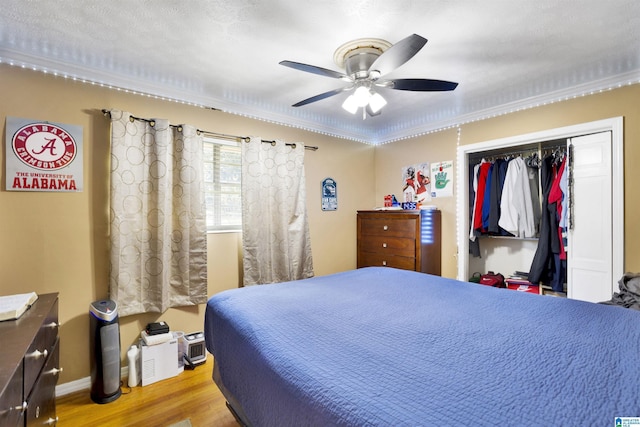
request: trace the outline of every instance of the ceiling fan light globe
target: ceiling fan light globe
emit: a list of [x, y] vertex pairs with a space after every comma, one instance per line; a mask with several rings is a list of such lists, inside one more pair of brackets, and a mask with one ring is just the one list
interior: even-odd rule
[[359, 86], [356, 90], [353, 95], [354, 98], [356, 103], [357, 103], [358, 107], [364, 107], [368, 104], [371, 97], [371, 94], [370, 89], [364, 86]]
[[343, 103], [342, 108], [352, 114], [355, 114], [358, 108], [359, 108], [354, 96], [355, 95], [349, 95]]
[[369, 105], [373, 113], [376, 113], [382, 109], [387, 103], [387, 101], [378, 93], [374, 93], [371, 97], [369, 101]]

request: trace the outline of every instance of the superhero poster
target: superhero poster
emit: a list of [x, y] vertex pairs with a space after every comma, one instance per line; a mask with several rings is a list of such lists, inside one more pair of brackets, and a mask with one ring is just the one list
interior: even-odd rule
[[6, 190], [13, 191], [63, 192], [82, 192], [83, 186], [82, 127], [74, 125], [61, 124], [11, 117], [6, 117]]
[[431, 180], [429, 163], [421, 163], [408, 166], [402, 168], [402, 186], [403, 196], [402, 201], [407, 202], [418, 202], [422, 203], [431, 200]]

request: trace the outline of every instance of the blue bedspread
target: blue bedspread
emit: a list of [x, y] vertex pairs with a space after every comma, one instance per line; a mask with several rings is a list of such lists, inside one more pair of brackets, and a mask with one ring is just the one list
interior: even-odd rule
[[252, 426], [585, 426], [614, 426], [614, 417], [640, 417], [640, 311], [500, 289], [391, 268], [367, 268], [299, 281], [231, 290], [214, 295], [207, 304], [205, 327], [206, 344], [219, 371], [223, 393], [244, 412]]

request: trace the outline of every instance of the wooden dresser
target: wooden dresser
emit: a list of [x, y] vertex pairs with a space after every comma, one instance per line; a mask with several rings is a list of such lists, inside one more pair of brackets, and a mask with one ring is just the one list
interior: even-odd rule
[[0, 427], [57, 425], [55, 404], [55, 389], [59, 376], [58, 293], [39, 295], [38, 299], [19, 319], [0, 322], [0, 336], [2, 340], [0, 347]]
[[357, 267], [385, 266], [417, 271], [437, 275], [441, 275], [441, 212], [435, 209], [410, 211], [404, 210], [370, 211], [357, 211]]

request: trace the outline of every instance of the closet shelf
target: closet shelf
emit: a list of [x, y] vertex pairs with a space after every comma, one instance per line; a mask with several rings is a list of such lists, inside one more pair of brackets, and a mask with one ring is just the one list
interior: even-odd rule
[[537, 241], [540, 239], [537, 237], [522, 237], [510, 236], [488, 235], [481, 235], [476, 237], [480, 238], [484, 238], [501, 239], [511, 240], [528, 241]]

